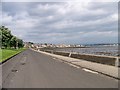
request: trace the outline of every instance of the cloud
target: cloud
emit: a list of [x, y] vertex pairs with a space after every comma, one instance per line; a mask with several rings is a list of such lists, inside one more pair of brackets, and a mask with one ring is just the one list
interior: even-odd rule
[[117, 25], [118, 19], [118, 7], [116, 2], [66, 2], [38, 2], [30, 2], [16, 2], [12, 3], [8, 2], [4, 2], [2, 12], [3, 10], [3, 25], [5, 25], [11, 29], [13, 34], [21, 38], [25, 41], [32, 41], [42, 43], [40, 42], [57, 43], [98, 43], [107, 42], [105, 43], [117, 42], [117, 37], [118, 23]]
[[[118, 0], [74, 0], [76, 1], [70, 0], [60, 0], [56, 2], [118, 2], [120, 1]], [[18, 0], [20, 1], [16, 0], [2, 0], [5, 2], [55, 2], [57, 1], [55, 0]]]

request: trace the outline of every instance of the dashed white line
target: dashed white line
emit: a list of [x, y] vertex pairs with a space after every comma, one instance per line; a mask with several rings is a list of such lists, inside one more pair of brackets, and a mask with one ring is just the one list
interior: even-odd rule
[[55, 59], [57, 58], [52, 58]]
[[[81, 69], [84, 70], [84, 71], [96, 74], [100, 74], [99, 73], [85, 68]], [[66, 63], [71, 66], [79, 69], [80, 67], [75, 65], [68, 62], [63, 62]], [[53, 58], [55, 60], [58, 58]], [[61, 62], [63, 61], [59, 60], [57, 60]]]
[[66, 63], [73, 67], [77, 68], [81, 68], [80, 67], [70, 63]]
[[84, 71], [96, 74], [98, 74], [98, 72], [93, 71], [85, 68], [81, 69], [84, 70]]

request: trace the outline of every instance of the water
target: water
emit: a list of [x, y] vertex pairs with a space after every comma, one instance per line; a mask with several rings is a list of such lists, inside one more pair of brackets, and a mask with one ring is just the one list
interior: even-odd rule
[[114, 56], [118, 56], [118, 46], [92, 46], [88, 48], [66, 48], [56, 49], [56, 51], [60, 51], [71, 52], [75, 52], [83, 54], [90, 54], [101, 55]]

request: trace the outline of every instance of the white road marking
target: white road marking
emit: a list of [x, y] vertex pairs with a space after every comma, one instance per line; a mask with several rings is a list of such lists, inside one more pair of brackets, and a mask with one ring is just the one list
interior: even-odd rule
[[59, 62], [63, 62], [63, 61], [57, 58], [52, 58], [55, 60]]
[[81, 69], [84, 70], [84, 71], [96, 74], [98, 74], [98, 72], [93, 71], [85, 68]]
[[55, 59], [57, 58], [52, 58]]
[[70, 63], [66, 63], [73, 67], [77, 68], [81, 68], [80, 67]]
[[66, 63], [73, 67], [77, 68], [81, 68], [80, 67], [70, 63], [66, 62], [63, 61], [56, 58], [52, 58], [55, 60], [58, 60], [60, 62]]
[[[93, 71], [85, 68], [81, 69], [84, 70], [84, 71], [96, 74], [98, 74], [98, 72]], [[63, 62], [69, 64], [71, 66], [76, 68], [80, 68], [80, 67], [70, 63], [66, 62]], [[62, 61], [58, 59], [58, 61], [62, 62]], [[53, 58], [55, 60], [58, 58]]]

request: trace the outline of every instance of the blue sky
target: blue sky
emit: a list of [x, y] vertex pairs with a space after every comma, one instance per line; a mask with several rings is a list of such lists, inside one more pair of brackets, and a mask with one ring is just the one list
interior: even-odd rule
[[11, 29], [12, 33], [25, 41], [30, 41], [38, 43], [53, 43], [57, 44], [60, 43], [71, 44], [100, 43], [116, 43], [118, 38], [118, 7], [118, 3], [116, 2], [94, 2], [90, 1], [92, 2], [35, 2], [3, 2], [2, 5], [2, 24], [6, 26]]

